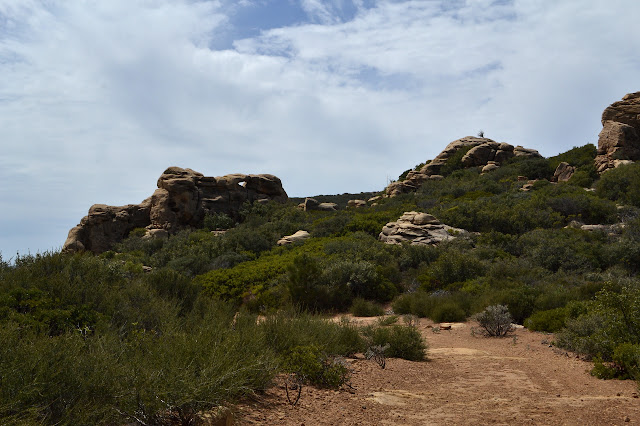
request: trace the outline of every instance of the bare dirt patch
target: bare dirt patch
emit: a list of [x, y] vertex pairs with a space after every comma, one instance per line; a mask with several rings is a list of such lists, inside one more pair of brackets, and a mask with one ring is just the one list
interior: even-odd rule
[[640, 402], [637, 385], [630, 381], [603, 381], [588, 375], [591, 364], [549, 345], [553, 337], [519, 328], [508, 338], [487, 338], [471, 334], [471, 324], [457, 324], [449, 330], [434, 332], [430, 320], [419, 320], [418, 327], [429, 344], [429, 362], [414, 362], [390, 358], [384, 371], [373, 361], [358, 357], [350, 361], [353, 368], [352, 383], [354, 389], [335, 391], [304, 387], [299, 404], [293, 408], [287, 403], [281, 381], [256, 400], [237, 407], [236, 422], [241, 425], [274, 424], [281, 425], [395, 425], [548, 424], [579, 425], [640, 424]]

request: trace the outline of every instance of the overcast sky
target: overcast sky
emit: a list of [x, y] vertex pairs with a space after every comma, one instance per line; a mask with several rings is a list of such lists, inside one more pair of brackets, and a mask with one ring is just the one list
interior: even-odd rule
[[290, 197], [379, 190], [406, 169], [437, 155], [449, 141], [482, 131], [492, 139], [539, 150], [545, 157], [597, 140], [603, 108], [630, 92], [640, 91], [640, 1], [634, 0], [435, 0], [0, 0], [0, 252], [5, 260], [20, 254], [57, 250], [93, 203], [120, 205], [139, 202], [153, 193], [158, 176], [169, 166], [189, 167], [211, 177], [231, 173], [271, 173], [280, 177]]

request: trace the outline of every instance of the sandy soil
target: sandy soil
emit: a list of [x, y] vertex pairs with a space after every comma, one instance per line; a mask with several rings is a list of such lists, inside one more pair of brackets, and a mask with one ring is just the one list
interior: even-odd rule
[[413, 362], [397, 359], [387, 359], [386, 369], [361, 356], [349, 360], [353, 369], [351, 383], [354, 389], [335, 391], [304, 387], [298, 405], [293, 407], [287, 402], [283, 385], [281, 381], [256, 400], [237, 406], [235, 416], [237, 425], [440, 425], [517, 424], [592, 425], [640, 424], [640, 402], [637, 385], [633, 381], [599, 380], [589, 375], [591, 364], [549, 345], [554, 337], [518, 328], [511, 337], [499, 339], [482, 337], [471, 333], [472, 324], [454, 324], [451, 330], [434, 332], [430, 320], [420, 320], [418, 327], [429, 344], [428, 362]]

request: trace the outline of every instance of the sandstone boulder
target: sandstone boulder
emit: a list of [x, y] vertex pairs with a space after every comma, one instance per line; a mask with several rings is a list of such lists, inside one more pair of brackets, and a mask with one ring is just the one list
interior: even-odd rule
[[359, 200], [355, 199], [357, 200], [349, 200], [347, 206], [351, 208], [356, 208], [365, 207], [367, 204], [368, 203], [364, 200]]
[[625, 95], [622, 100], [614, 103], [605, 109], [602, 116], [603, 129], [600, 133], [598, 143], [598, 152], [595, 161], [597, 172], [602, 173], [607, 170], [616, 167], [624, 162], [640, 160], [640, 92]]
[[276, 243], [279, 245], [284, 245], [291, 244], [297, 242], [303, 241], [309, 238], [310, 234], [306, 231], [302, 230], [300, 230], [295, 233], [291, 235], [282, 238]]
[[447, 241], [453, 239], [458, 235], [467, 233], [465, 230], [451, 227], [441, 223], [433, 216], [429, 214], [412, 211], [406, 212], [395, 222], [391, 222], [386, 224], [379, 235], [379, 239], [384, 242], [390, 244], [396, 244], [409, 243], [413, 245], [435, 245], [443, 241]]
[[415, 191], [428, 180], [439, 180], [444, 178], [440, 173], [450, 158], [462, 150], [467, 150], [461, 160], [463, 167], [482, 167], [484, 172], [495, 170], [505, 161], [515, 156], [542, 157], [537, 151], [519, 146], [514, 148], [511, 144], [499, 143], [487, 138], [481, 137], [468, 136], [449, 143], [443, 151], [419, 170], [410, 171], [405, 180], [391, 183], [385, 190], [387, 196], [394, 196]]
[[493, 161], [489, 161], [482, 169], [481, 172], [482, 174], [490, 172], [498, 169], [500, 166], [497, 162]]
[[565, 182], [569, 180], [574, 174], [576, 169], [572, 166], [565, 162], [561, 162], [556, 169], [553, 176], [552, 181], [561, 182]]
[[319, 203], [316, 199], [307, 197], [304, 202], [297, 206], [304, 211], [315, 211], [313, 210], [322, 211], [336, 211], [338, 206], [336, 203]]
[[190, 169], [184, 169], [177, 167], [168, 167], [157, 181], [158, 188], [152, 196], [138, 205], [130, 205], [119, 207], [98, 204], [91, 207], [87, 216], [82, 219], [79, 225], [70, 230], [62, 251], [72, 251], [87, 250], [98, 253], [111, 249], [113, 245], [123, 240], [135, 228], [148, 228], [148, 237], [160, 237], [177, 231], [186, 228], [202, 226], [206, 213], [224, 213], [237, 220], [242, 206], [245, 202], [257, 202], [273, 200], [279, 202], [286, 202], [288, 198], [279, 179], [272, 175], [254, 175], [236, 174], [219, 177], [207, 177]]

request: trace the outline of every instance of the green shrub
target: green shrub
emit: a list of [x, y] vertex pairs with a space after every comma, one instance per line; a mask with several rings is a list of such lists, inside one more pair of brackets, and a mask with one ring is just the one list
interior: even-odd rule
[[367, 300], [361, 298], [357, 298], [353, 300], [351, 308], [351, 312], [354, 316], [363, 317], [367, 317], [380, 316], [384, 315], [384, 309], [379, 305]]
[[557, 308], [549, 310], [536, 312], [527, 319], [525, 320], [524, 325], [529, 329], [535, 331], [556, 332], [564, 327], [567, 317], [567, 308]]
[[463, 282], [481, 275], [485, 272], [485, 265], [471, 252], [463, 252], [456, 250], [450, 250], [440, 255], [438, 259], [431, 263], [426, 269], [418, 278], [421, 283], [421, 287], [425, 290], [432, 290], [444, 288], [450, 284]]
[[276, 314], [267, 316], [260, 324], [260, 328], [265, 332], [267, 345], [279, 354], [283, 354], [297, 346], [317, 345], [324, 353], [331, 355], [349, 356], [364, 350], [364, 342], [357, 327], [345, 320], [336, 323], [311, 314], [282, 311]]
[[235, 221], [230, 217], [224, 213], [209, 213], [205, 215], [204, 222], [204, 228], [211, 231], [220, 230], [226, 230], [233, 227], [235, 225]]
[[595, 185], [597, 195], [604, 198], [622, 203], [640, 207], [640, 166], [637, 164], [631, 164], [627, 165], [622, 165], [614, 169], [608, 171], [602, 175]]
[[570, 150], [550, 158], [549, 159], [550, 166], [555, 170], [561, 162], [566, 162], [575, 167], [592, 166], [597, 153], [596, 145], [590, 143], [580, 147], [574, 147]]
[[339, 362], [323, 353], [319, 347], [314, 345], [308, 345], [304, 346], [297, 346], [288, 351], [283, 358], [283, 367], [285, 371], [296, 374], [304, 383], [310, 383], [321, 387], [334, 388], [338, 388], [348, 381], [350, 374], [349, 370], [344, 364]]
[[640, 345], [636, 345], [628, 343], [624, 343], [617, 346], [614, 350], [612, 358], [612, 362], [606, 362], [600, 357], [594, 357], [594, 366], [591, 372], [592, 375], [601, 379], [640, 379]]
[[301, 308], [305, 310], [314, 311], [342, 310], [347, 308], [350, 304], [352, 298], [350, 289], [347, 281], [337, 279], [324, 282], [322, 279], [323, 272], [319, 261], [305, 254], [295, 258], [292, 265], [288, 268], [288, 286], [292, 301]]
[[438, 323], [443, 322], [457, 322], [466, 321], [467, 315], [465, 311], [459, 304], [452, 300], [451, 300], [435, 305], [432, 309], [430, 317], [433, 321]]
[[418, 291], [411, 293], [406, 293], [399, 296], [392, 304], [393, 313], [404, 315], [405, 314], [412, 314], [422, 318], [430, 316], [435, 303], [435, 301], [430, 298], [429, 294], [423, 291]]
[[427, 344], [423, 339], [419, 330], [414, 327], [393, 325], [395, 326], [385, 327], [369, 328], [364, 330], [365, 335], [369, 338], [369, 346], [382, 346], [389, 345], [388, 349], [384, 352], [386, 356], [400, 358], [415, 361], [422, 361], [426, 359]]

